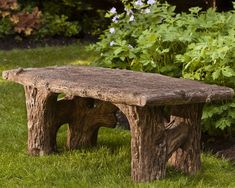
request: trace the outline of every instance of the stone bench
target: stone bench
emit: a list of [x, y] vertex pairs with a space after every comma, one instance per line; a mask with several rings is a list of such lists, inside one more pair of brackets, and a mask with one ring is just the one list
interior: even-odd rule
[[[165, 177], [167, 162], [177, 168], [182, 170], [186, 173], [193, 174], [199, 170], [201, 166], [200, 157], [200, 137], [201, 133], [200, 122], [204, 103], [219, 100], [224, 100], [232, 98], [233, 94], [233, 90], [229, 88], [206, 84], [190, 80], [173, 78], [157, 74], [120, 70], [80, 66], [65, 66], [63, 67], [33, 68], [9, 70], [3, 72], [3, 78], [14, 81], [23, 85], [25, 89], [28, 124], [28, 152], [32, 155], [44, 155], [52, 153], [56, 150], [56, 135], [59, 128], [63, 124], [68, 123], [67, 146], [70, 149], [92, 146], [96, 145], [98, 131], [101, 126], [108, 127], [114, 127], [116, 123], [115, 113], [119, 109], [123, 112], [129, 121], [131, 132], [131, 150], [132, 160], [131, 164], [133, 180], [137, 182], [151, 181]], [[65, 97], [60, 97], [61, 92]], [[167, 113], [170, 115], [165, 119]]]

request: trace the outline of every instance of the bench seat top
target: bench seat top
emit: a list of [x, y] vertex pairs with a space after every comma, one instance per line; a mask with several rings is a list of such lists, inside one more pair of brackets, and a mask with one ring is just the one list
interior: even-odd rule
[[63, 93], [67, 95], [72, 95], [84, 97], [89, 97], [115, 103], [121, 103], [131, 105], [143, 106], [148, 105], [175, 105], [193, 103], [201, 103], [232, 98], [234, 91], [230, 88], [215, 85], [211, 85], [195, 81], [184, 79], [174, 78], [154, 73], [148, 73], [125, 70], [103, 68], [83, 66], [63, 66], [61, 67], [56, 67], [15, 69], [3, 72], [3, 78], [25, 85], [40, 88], [44, 88], [55, 93]]

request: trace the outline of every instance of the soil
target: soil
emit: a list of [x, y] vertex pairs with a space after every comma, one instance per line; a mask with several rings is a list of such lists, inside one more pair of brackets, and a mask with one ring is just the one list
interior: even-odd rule
[[[24, 49], [29, 49], [38, 47], [53, 46], [62, 46], [72, 44], [79, 42], [94, 42], [98, 40], [96, 38], [87, 36], [81, 39], [75, 38], [67, 38], [59, 37], [47, 38], [39, 40], [31, 39], [33, 38], [25, 39], [5, 38], [1, 39], [0, 37], [0, 50]], [[218, 137], [211, 137], [203, 133], [202, 138], [202, 148], [204, 151], [208, 151], [218, 156], [218, 157], [222, 157], [227, 159], [230, 160], [235, 166], [235, 137], [230, 138]], [[118, 127], [126, 129], [129, 129], [128, 121], [121, 114], [117, 114], [117, 118], [119, 122]]]

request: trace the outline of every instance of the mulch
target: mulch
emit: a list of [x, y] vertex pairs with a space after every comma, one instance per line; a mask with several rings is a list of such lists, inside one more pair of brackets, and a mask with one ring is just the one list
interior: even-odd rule
[[[96, 38], [88, 36], [81, 39], [77, 38], [69, 38], [59, 37], [47, 38], [38, 40], [32, 39], [34, 38], [22, 39], [16, 39], [11, 37], [9, 38], [0, 38], [0, 50], [24, 49], [30, 49], [39, 47], [54, 46], [63, 46], [73, 44], [79, 42], [93, 42], [97, 41], [97, 38]], [[202, 148], [204, 151], [208, 151], [218, 156], [218, 157], [222, 157], [227, 159], [230, 160], [235, 166], [235, 137], [228, 139], [229, 138], [217, 137], [209, 137], [208, 135], [204, 134], [202, 136]], [[128, 125], [127, 125], [123, 127], [128, 130]], [[126, 122], [122, 123], [125, 124], [129, 124]]]

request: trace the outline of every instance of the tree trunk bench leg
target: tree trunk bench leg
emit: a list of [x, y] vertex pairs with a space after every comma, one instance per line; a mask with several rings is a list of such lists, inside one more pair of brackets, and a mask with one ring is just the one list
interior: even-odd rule
[[162, 113], [162, 107], [143, 107], [131, 106], [120, 104], [116, 104], [119, 108], [126, 116], [129, 122], [131, 131], [131, 151], [132, 159], [131, 164], [132, 172], [131, 170], [132, 179], [136, 182], [145, 182], [163, 178], [165, 177], [166, 169], [167, 156], [165, 127], [163, 118]]
[[28, 153], [32, 155], [45, 155], [50, 153], [54, 151], [56, 147], [53, 140], [55, 136], [51, 135], [53, 131], [52, 131], [55, 121], [55, 108], [57, 100], [57, 94], [52, 93], [45, 89], [39, 89], [29, 86], [25, 86], [26, 106], [27, 110], [28, 128]]
[[203, 104], [188, 104], [190, 105], [185, 105], [173, 106], [171, 112], [171, 121], [179, 122], [178, 123], [178, 124], [182, 123], [186, 126], [188, 127], [188, 131], [187, 136], [184, 141], [178, 149], [173, 153], [168, 162], [177, 169], [181, 170], [186, 173], [189, 174], [195, 174], [201, 168], [200, 151], [201, 128], [200, 124], [202, 112]]
[[68, 149], [73, 149], [90, 147], [96, 145], [97, 141], [98, 132], [100, 127], [107, 127], [114, 128], [116, 124], [116, 120], [115, 113], [117, 111], [117, 107], [112, 104], [111, 103], [93, 99], [90, 98], [74, 97], [72, 104], [73, 110], [69, 124], [69, 127], [67, 135], [67, 145]]

